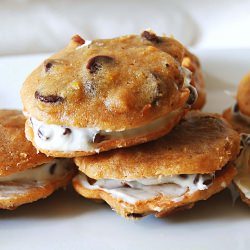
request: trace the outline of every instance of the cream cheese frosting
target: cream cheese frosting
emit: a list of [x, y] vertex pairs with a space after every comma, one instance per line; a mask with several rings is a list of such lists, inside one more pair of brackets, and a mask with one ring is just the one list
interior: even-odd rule
[[8, 176], [0, 176], [0, 199], [10, 199], [22, 195], [26, 194], [32, 188], [42, 187], [47, 184], [60, 178], [62, 178], [68, 174], [71, 169], [71, 164], [70, 160], [66, 159], [55, 159], [48, 163], [29, 169], [12, 174]]
[[54, 160], [48, 163], [44, 164], [43, 165], [21, 171], [7, 176], [0, 176], [0, 182], [1, 184], [5, 182], [33, 182], [31, 181], [40, 182], [47, 182], [56, 178], [61, 177], [68, 173], [69, 171], [69, 164], [68, 160], [60, 159], [54, 159]]
[[148, 124], [141, 127], [131, 129], [127, 129], [116, 131], [105, 130], [101, 130], [97, 128], [86, 128], [66, 127], [58, 125], [50, 124], [44, 124], [43, 122], [39, 121], [34, 118], [30, 118], [34, 134], [34, 140], [37, 147], [41, 149], [47, 150], [69, 152], [77, 151], [94, 152], [99, 152], [99, 148], [98, 143], [102, 141], [96, 140], [101, 137], [103, 141], [121, 139], [127, 139], [132, 138], [138, 136], [143, 136], [156, 131], [161, 131], [159, 130], [164, 129], [169, 122], [180, 114], [184, 110], [181, 108], [172, 112], [164, 117], [158, 119]]
[[157, 177], [153, 178], [148, 178], [132, 180], [125, 180], [103, 179], [96, 180], [93, 184], [90, 183], [88, 177], [84, 173], [80, 173], [75, 177], [81, 184], [84, 187], [91, 190], [102, 190], [108, 193], [113, 197], [121, 200], [128, 203], [133, 204], [140, 201], [151, 200], [155, 198], [163, 195], [168, 197], [171, 201], [175, 202], [179, 201], [183, 199], [185, 195], [189, 195], [197, 191], [207, 189], [209, 185], [213, 182], [214, 174], [194, 174], [184, 175], [162, 176]]

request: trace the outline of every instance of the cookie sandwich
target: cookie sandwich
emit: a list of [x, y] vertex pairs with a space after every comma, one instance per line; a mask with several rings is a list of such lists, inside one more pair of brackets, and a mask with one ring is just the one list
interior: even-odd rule
[[25, 122], [26, 120], [20, 111], [12, 110], [0, 110], [0, 181], [0, 209], [14, 209], [22, 204], [29, 203], [48, 196], [61, 187], [65, 187], [72, 178], [75, 172], [73, 168], [71, 160], [54, 159], [40, 153], [33, 147], [32, 143], [26, 140], [24, 132]]
[[144, 31], [140, 36], [130, 35], [109, 39], [86, 41], [78, 36], [74, 36], [67, 47], [43, 62], [38, 68], [34, 70], [24, 83], [21, 93], [25, 114], [28, 118], [26, 125], [26, 136], [38, 150], [50, 156], [61, 157], [72, 157], [89, 155], [116, 148], [126, 147], [147, 142], [158, 138], [170, 132], [197, 99], [197, 92], [195, 86], [195, 78], [192, 78], [192, 72], [183, 65], [183, 60], [188, 57], [186, 48], [173, 38], [160, 37], [150, 31]]
[[241, 81], [239, 85], [236, 97], [236, 101], [234, 105], [226, 110], [223, 115], [232, 125], [234, 129], [240, 133], [241, 137], [241, 150], [239, 155], [236, 161], [236, 164], [238, 172], [237, 176], [233, 179], [236, 186], [240, 193], [242, 200], [250, 206], [250, 74], [247, 74]]
[[232, 129], [228, 123], [217, 115], [202, 113], [198, 111], [190, 111], [185, 117], [169, 134], [157, 140], [144, 144], [128, 148], [111, 150], [96, 156], [79, 157], [75, 158], [75, 162], [79, 169], [79, 173], [73, 180], [73, 185], [76, 191], [84, 197], [96, 200], [104, 200], [119, 214], [127, 218], [139, 218], [149, 214], [155, 214], [156, 217], [163, 217], [175, 211], [187, 208], [191, 208], [196, 201], [208, 199], [211, 196], [227, 187], [231, 182], [236, 173], [233, 161], [239, 152], [240, 140], [238, 133]]

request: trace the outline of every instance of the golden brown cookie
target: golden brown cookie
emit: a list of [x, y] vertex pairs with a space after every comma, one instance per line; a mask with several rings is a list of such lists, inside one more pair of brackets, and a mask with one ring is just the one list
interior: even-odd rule
[[117, 213], [129, 219], [138, 219], [149, 214], [155, 214], [156, 217], [164, 217], [169, 215], [180, 210], [192, 208], [197, 201], [204, 200], [208, 199], [211, 196], [219, 192], [229, 185], [236, 173], [235, 167], [231, 166], [218, 172], [211, 185], [209, 185], [207, 189], [202, 190], [198, 190], [192, 193], [185, 193], [182, 199], [171, 200], [173, 197], [166, 195], [160, 195], [152, 199], [148, 200], [142, 200], [132, 204], [122, 200], [116, 197], [111, 194], [100, 189], [93, 190], [89, 189], [82, 185], [81, 179], [79, 175], [73, 180], [73, 185], [76, 191], [84, 197], [92, 199], [97, 200], [101, 199], [106, 201]]
[[0, 150], [0, 208], [7, 209], [13, 209], [23, 204], [38, 200], [38, 199], [46, 197], [59, 187], [64, 187], [72, 178], [75, 172], [73, 165], [71, 160], [56, 159], [50, 158], [43, 154], [37, 152], [37, 151], [30, 142], [26, 140], [24, 132], [25, 118], [20, 111], [14, 110], [0, 110], [0, 141], [1, 145]]
[[[202, 82], [198, 60], [185, 49], [179, 42], [172, 38], [158, 36], [150, 31], [145, 31], [139, 36], [131, 35], [110, 39], [95, 40], [88, 43], [78, 36], [74, 36], [67, 47], [47, 60], [31, 73], [22, 87], [21, 94], [25, 112], [29, 118], [26, 125], [27, 138], [32, 141], [38, 150], [52, 156], [68, 157], [93, 154], [115, 148], [126, 147], [156, 139], [168, 133], [176, 125], [187, 110], [196, 100], [196, 90], [190, 83], [196, 86], [196, 81]], [[183, 66], [184, 58], [191, 58], [192, 63], [185, 63], [195, 73], [192, 78], [192, 72]]]
[[72, 161], [68, 160], [60, 159], [56, 159], [49, 163], [19, 172], [8, 176], [0, 177], [0, 209], [8, 209], [12, 210], [23, 204], [30, 203], [42, 198], [45, 198], [51, 194], [59, 188], [66, 187], [76, 173], [73, 167]]
[[0, 166], [0, 176], [8, 175], [39, 165], [50, 162], [52, 159], [43, 154], [37, 152], [37, 151], [30, 142], [26, 140], [24, 131], [25, 123], [26, 119], [20, 111], [14, 110], [0, 110]]
[[225, 110], [223, 114], [224, 118], [228, 120], [236, 131], [241, 134], [241, 150], [235, 162], [237, 169], [238, 173], [234, 179], [234, 183], [239, 191], [241, 197], [244, 202], [249, 205], [250, 203], [250, 101], [249, 103], [250, 97], [250, 74], [247, 74], [241, 81], [238, 88], [237, 96], [235, 105]]
[[230, 125], [222, 118], [218, 115], [193, 111], [188, 113], [182, 121], [167, 135], [157, 140], [145, 144], [124, 149], [117, 149], [95, 156], [79, 157], [75, 159], [75, 163], [79, 167], [80, 173], [72, 182], [77, 192], [88, 198], [95, 199], [103, 199], [114, 209], [120, 214], [126, 217], [130, 217], [130, 214], [135, 214], [139, 217], [150, 213], [154, 213], [160, 217], [168, 214], [172, 211], [184, 206], [190, 207], [195, 201], [206, 199], [212, 195], [228, 186], [236, 172], [234, 166], [231, 162], [237, 157], [240, 147], [240, 139], [238, 133], [232, 129]]
[[216, 114], [210, 114], [193, 111], [188, 113], [184, 119], [175, 127], [173, 131], [166, 136], [152, 142], [124, 149], [118, 149], [103, 153], [97, 156], [80, 157], [75, 158], [75, 162], [81, 171], [93, 179], [107, 178], [116, 179], [123, 179], [146, 178], [157, 175], [169, 175], [187, 173], [185, 174], [208, 173], [221, 169], [228, 162], [236, 156], [239, 150], [239, 135], [230, 127], [226, 121]]

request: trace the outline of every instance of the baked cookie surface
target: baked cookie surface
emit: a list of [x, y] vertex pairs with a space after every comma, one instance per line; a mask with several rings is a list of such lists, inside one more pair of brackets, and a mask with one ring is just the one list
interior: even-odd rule
[[25, 123], [26, 119], [20, 111], [14, 110], [0, 110], [0, 165], [0, 176], [4, 176], [13, 173], [39, 165], [47, 163], [53, 159], [43, 154], [37, 152], [37, 150], [33, 147], [32, 143], [26, 140], [24, 131]]
[[117, 149], [95, 156], [91, 156], [75, 158], [75, 162], [78, 167], [80, 172], [73, 180], [73, 185], [77, 192], [86, 197], [92, 199], [103, 199], [114, 209], [120, 214], [128, 218], [133, 217], [141, 217], [150, 213], [153, 213], [160, 217], [167, 215], [175, 210], [181, 209], [185, 207], [189, 208], [193, 206], [194, 202], [207, 199], [212, 195], [227, 187], [231, 182], [236, 173], [235, 167], [232, 161], [236, 159], [240, 149], [240, 139], [239, 135], [224, 119], [217, 115], [192, 111], [187, 114], [184, 118], [168, 135], [155, 141], [142, 145], [124, 149]]
[[89, 45], [83, 46], [73, 38], [66, 49], [54, 55], [37, 68], [26, 80], [21, 92], [25, 110], [33, 117], [46, 123], [77, 127], [97, 127], [104, 130], [116, 130], [141, 126], [170, 112], [182, 106], [187, 100], [189, 92], [183, 85], [185, 75], [180, 66], [186, 49], [178, 42], [171, 38], [156, 36], [159, 41], [149, 40], [142, 36], [131, 35], [112, 39], [92, 41]]
[[53, 159], [39, 152], [33, 147], [32, 143], [26, 140], [24, 131], [25, 123], [25, 118], [21, 112], [16, 110], [0, 110], [0, 181], [0, 208], [5, 209], [13, 209], [23, 204], [35, 201], [39, 199], [44, 198], [60, 187], [64, 187], [71, 180], [75, 173], [73, 161], [61, 159]]
[[81, 171], [93, 179], [107, 178], [114, 179], [125, 179], [144, 178], [159, 175], [164, 175], [204, 173], [209, 173], [221, 169], [228, 162], [236, 157], [239, 151], [239, 143], [240, 139], [238, 133], [234, 131], [228, 123], [218, 115], [212, 114], [202, 113], [198, 111], [190, 111], [184, 118], [169, 134], [155, 141], [141, 145], [123, 149], [117, 149], [94, 156], [82, 157], [75, 158], [75, 162]]
[[[197, 99], [197, 108], [201, 108], [205, 101], [205, 97], [202, 76], [198, 59], [184, 48], [179, 42], [172, 38], [158, 36], [151, 31], [145, 31], [139, 36], [131, 35], [110, 39], [95, 40], [91, 42], [86, 42], [78, 36], [74, 36], [67, 47], [47, 60], [34, 71], [26, 80], [21, 91], [22, 99], [25, 111], [29, 119], [26, 124], [26, 135], [36, 148], [47, 155], [58, 157], [69, 157], [89, 155], [115, 148], [127, 147], [156, 139], [170, 132], [192, 105], [196, 105], [197, 93], [196, 86], [202, 97]], [[77, 141], [76, 137], [83, 139]]]

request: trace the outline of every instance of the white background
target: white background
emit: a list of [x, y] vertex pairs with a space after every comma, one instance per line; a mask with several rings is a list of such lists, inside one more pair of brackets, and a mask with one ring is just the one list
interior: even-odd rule
[[62, 0], [58, 1], [54, 0], [0, 0], [0, 55], [21, 54], [46, 52], [50, 52], [58, 50], [66, 45], [72, 35], [78, 33], [88, 40], [96, 38], [103, 38], [132, 33], [138, 33], [147, 28], [152, 28], [160, 34], [164, 33], [168, 35], [172, 34], [186, 45], [197, 48], [249, 48], [250, 44], [250, 0], [147, 0], [126, 0], [122, 1], [116, 0]]

